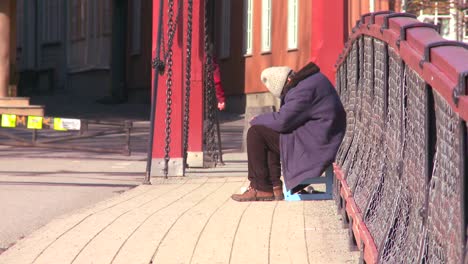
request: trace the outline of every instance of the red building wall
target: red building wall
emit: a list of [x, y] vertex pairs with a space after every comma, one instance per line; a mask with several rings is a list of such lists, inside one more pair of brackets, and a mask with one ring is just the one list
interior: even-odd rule
[[[299, 11], [298, 48], [293, 50], [288, 50], [287, 45], [287, 1], [272, 1], [272, 21], [271, 52], [266, 53], [262, 53], [261, 48], [261, 8], [262, 1], [256, 0], [253, 1], [253, 33], [252, 54], [248, 55], [243, 54], [243, 1], [237, 0], [231, 1], [231, 48], [230, 57], [219, 60], [223, 84], [227, 95], [238, 95], [261, 92], [265, 92], [266, 89], [260, 80], [261, 71], [266, 67], [282, 65], [286, 65], [294, 69], [298, 69], [307, 63], [310, 58], [310, 44], [311, 26], [310, 11], [313, 3], [309, 0], [299, 0]], [[221, 19], [219, 16], [216, 24], [220, 24]], [[216, 39], [219, 39], [219, 31], [217, 31]], [[219, 4], [217, 7], [218, 13], [221, 7]]]
[[[267, 91], [259, 79], [262, 69], [272, 66], [285, 65], [297, 70], [312, 60], [318, 64], [330, 80], [334, 81], [334, 65], [343, 47], [347, 32], [346, 28], [347, 24], [344, 0], [299, 0], [298, 49], [288, 50], [287, 43], [287, 19], [288, 1], [272, 1], [272, 38], [271, 52], [261, 52], [261, 21], [262, 1], [253, 1], [253, 34], [252, 53], [248, 55], [243, 55], [243, 5], [244, 1], [231, 1], [231, 48], [230, 57], [220, 60], [223, 84], [227, 95], [237, 95], [257, 93]], [[222, 18], [218, 16], [217, 25], [221, 24]], [[221, 5], [219, 3], [217, 9], [220, 14]], [[219, 27], [215, 39], [219, 39]], [[352, 11], [353, 14], [361, 11]]]

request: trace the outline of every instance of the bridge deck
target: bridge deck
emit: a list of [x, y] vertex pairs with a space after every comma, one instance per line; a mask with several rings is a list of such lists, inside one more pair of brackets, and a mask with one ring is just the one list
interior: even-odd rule
[[[236, 145], [239, 141], [235, 134], [239, 135], [242, 121], [225, 122], [222, 127], [227, 153], [225, 157], [226, 165], [217, 169], [203, 170], [192, 169], [186, 178], [153, 179], [153, 185], [141, 185], [116, 197], [58, 218], [19, 242], [7, 251], [0, 255], [0, 263], [145, 263], [190, 263], [358, 263], [359, 252], [350, 252], [348, 245], [348, 229], [343, 228], [341, 219], [336, 212], [334, 201], [264, 202], [240, 203], [230, 200], [230, 195], [246, 185], [246, 155], [236, 152]], [[229, 142], [226, 138], [236, 138], [237, 143]]]

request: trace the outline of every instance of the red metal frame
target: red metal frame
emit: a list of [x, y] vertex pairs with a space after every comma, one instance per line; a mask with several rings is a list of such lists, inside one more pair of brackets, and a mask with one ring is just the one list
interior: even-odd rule
[[[442, 95], [455, 112], [459, 114], [462, 119], [468, 121], [468, 95], [460, 96], [458, 106], [454, 102], [452, 96], [460, 74], [468, 70], [468, 52], [460, 52], [461, 48], [449, 46], [445, 47], [438, 47], [430, 50], [431, 61], [422, 63], [425, 49], [430, 43], [435, 43], [444, 40], [435, 29], [424, 27], [414, 27], [406, 29], [408, 25], [419, 23], [416, 19], [407, 17], [398, 17], [386, 18], [387, 14], [374, 14], [363, 15], [360, 23], [356, 25], [337, 63], [337, 68], [341, 65], [352, 47], [352, 43], [360, 36], [367, 35], [382, 40], [397, 51], [403, 60], [425, 80], [433, 89]], [[362, 214], [356, 205], [351, 191], [339, 166], [335, 164], [334, 169], [336, 177], [339, 183], [339, 194], [346, 204], [344, 209], [353, 224], [351, 228], [358, 246], [363, 253], [363, 257], [366, 263], [377, 263], [378, 257], [378, 252], [372, 237], [363, 221]], [[388, 28], [382, 27], [388, 20]], [[406, 35], [402, 38], [402, 33]]]
[[[430, 51], [431, 57], [431, 62], [425, 62], [420, 67], [420, 63], [424, 56], [424, 51], [425, 47], [434, 42], [445, 41], [434, 29], [426, 28], [411, 28], [406, 30], [406, 40], [400, 40], [401, 32], [402, 28], [410, 24], [419, 23], [416, 19], [405, 17], [396, 17], [388, 19], [388, 29], [382, 29], [386, 15], [375, 15], [375, 20], [373, 24], [369, 24], [370, 20], [370, 15], [363, 15], [363, 22], [355, 26], [346, 46], [338, 60], [337, 65], [341, 64], [352, 47], [351, 44], [359, 37], [363, 35], [368, 35], [386, 42], [400, 54], [401, 58], [427, 82], [433, 89], [442, 95], [455, 112], [459, 114], [462, 119], [468, 122], [468, 99], [466, 95], [460, 97], [458, 107], [453, 101], [452, 96], [454, 88], [457, 86], [459, 74], [468, 70], [468, 66], [465, 61], [468, 61], [468, 52], [459, 52], [463, 49], [459, 47], [440, 47], [434, 48]], [[468, 86], [464, 88], [468, 90]]]

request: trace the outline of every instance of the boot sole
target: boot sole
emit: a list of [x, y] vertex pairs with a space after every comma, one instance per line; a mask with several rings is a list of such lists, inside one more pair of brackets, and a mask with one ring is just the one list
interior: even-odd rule
[[274, 201], [275, 199], [275, 197], [260, 197], [259, 199], [259, 197], [252, 199], [235, 199], [234, 197], [230, 197], [234, 200], [240, 202], [247, 202], [264, 201]]
[[275, 195], [274, 200], [279, 201], [280, 201], [285, 199], [284, 195], [280, 195], [282, 196], [276, 196]]

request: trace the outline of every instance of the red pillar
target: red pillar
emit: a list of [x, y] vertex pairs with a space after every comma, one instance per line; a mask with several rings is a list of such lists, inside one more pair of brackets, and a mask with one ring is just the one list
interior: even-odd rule
[[[187, 8], [184, 2], [183, 9], [182, 20], [178, 21], [177, 27], [172, 48], [173, 52], [172, 61], [173, 59], [172, 87], [170, 123], [170, 150], [169, 154], [170, 160], [168, 166], [168, 176], [183, 176], [183, 118], [186, 50]], [[202, 0], [194, 0], [193, 18], [192, 55], [192, 88], [190, 100], [190, 131], [188, 150], [194, 152], [202, 151], [202, 107], [203, 103], [202, 92], [201, 55], [200, 42], [203, 38], [200, 35], [200, 14], [203, 5]], [[166, 138], [167, 110], [167, 85], [168, 69], [169, 65], [166, 64], [164, 75], [159, 76], [157, 90], [154, 86], [151, 91], [157, 93], [156, 106], [156, 111], [152, 158], [152, 176], [164, 176]], [[168, 8], [166, 0], [153, 0], [153, 58], [156, 57], [157, 38], [159, 7], [159, 1], [164, 1], [162, 27], [164, 46], [167, 52], [168, 46]], [[174, 22], [177, 16], [177, 8], [181, 0], [174, 0]], [[154, 71], [152, 77], [154, 80]], [[161, 58], [165, 55], [161, 54]]]
[[311, 46], [311, 61], [315, 62], [320, 67], [322, 72], [329, 78], [332, 83], [335, 83], [335, 70], [334, 66], [344, 46], [344, 32], [346, 24], [344, 20], [346, 16], [343, 0], [312, 0], [311, 23], [312, 27]]
[[10, 68], [10, 24], [11, 8], [11, 0], [1, 0], [0, 5], [0, 97], [7, 97], [8, 93], [9, 80]]
[[[191, 85], [190, 108], [189, 130], [188, 151], [188, 155], [187, 162], [190, 167], [203, 167], [203, 108], [203, 69], [204, 47], [204, 19], [204, 0], [194, 0], [193, 3], [192, 50], [191, 48], [192, 58]], [[186, 21], [186, 16], [184, 16]]]

